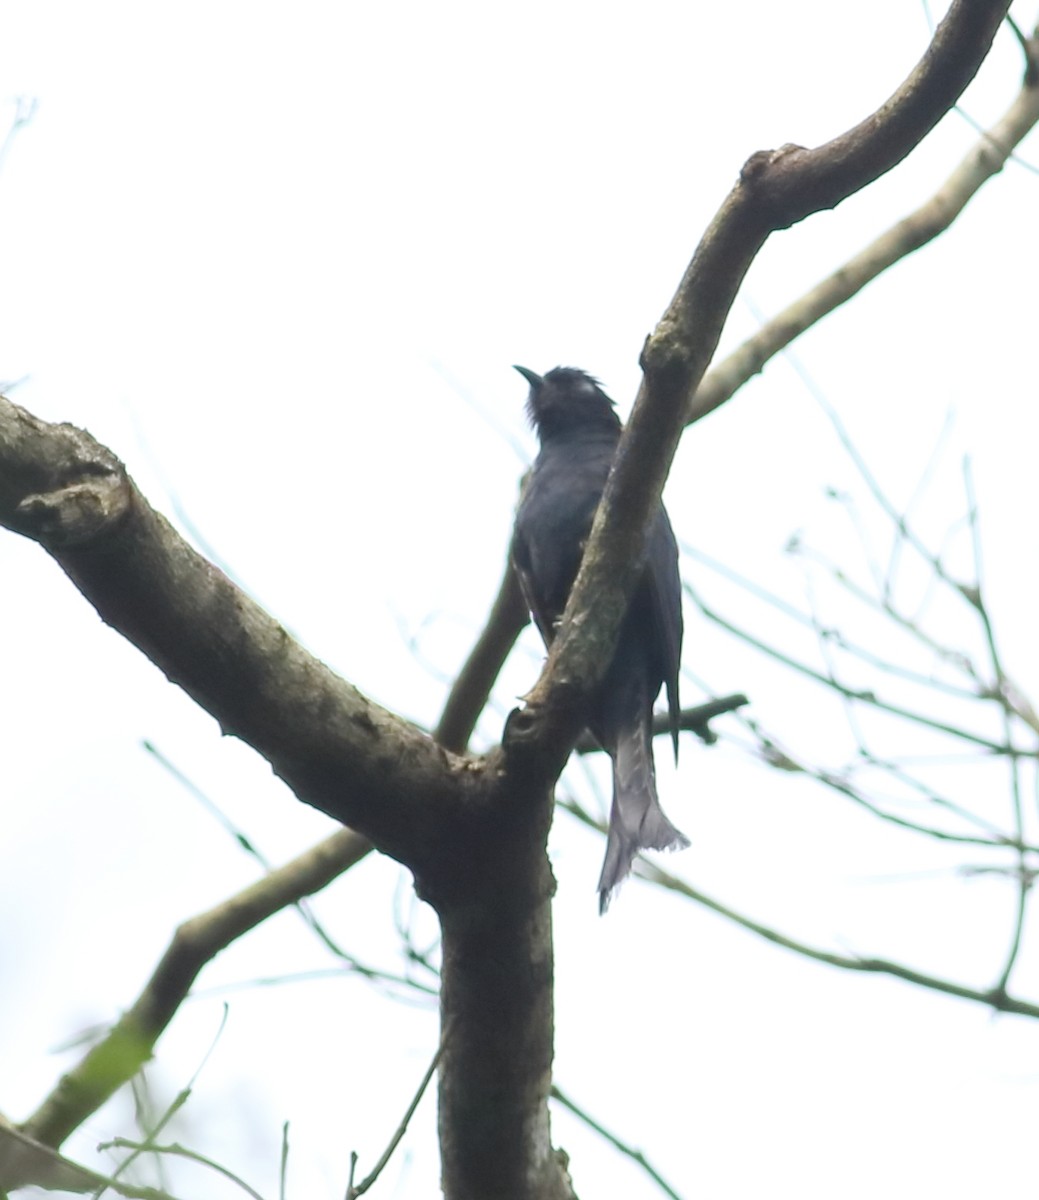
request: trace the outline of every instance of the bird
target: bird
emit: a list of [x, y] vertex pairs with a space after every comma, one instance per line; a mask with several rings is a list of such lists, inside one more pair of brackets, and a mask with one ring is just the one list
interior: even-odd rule
[[[647, 531], [644, 565], [619, 632], [611, 663], [591, 700], [587, 727], [612, 760], [613, 792], [606, 852], [598, 885], [600, 914], [604, 913], [621, 882], [629, 875], [636, 854], [643, 849], [680, 849], [689, 845], [688, 839], [667, 819], [658, 800], [652, 745], [653, 706], [662, 685], [666, 685], [670, 734], [677, 763], [679, 720], [679, 669], [683, 630], [677, 544], [665, 508], [660, 503]], [[552, 643], [568, 599], [621, 436], [622, 425], [611, 400], [594, 377], [577, 368], [558, 366], [542, 376], [522, 366], [514, 367], [530, 385], [526, 409], [539, 440], [539, 451], [518, 504], [510, 553], [527, 606], [547, 648]]]

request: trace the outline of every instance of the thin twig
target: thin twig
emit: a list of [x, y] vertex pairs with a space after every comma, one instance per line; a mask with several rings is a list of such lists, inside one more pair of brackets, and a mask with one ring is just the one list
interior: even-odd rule
[[350, 1178], [346, 1200], [354, 1200], [365, 1193], [372, 1186], [388, 1163], [394, 1151], [406, 1133], [408, 1125], [416, 1110], [438, 1066], [451, 1030], [450, 1024], [444, 1029], [439, 1045], [425, 1074], [414, 1096], [387, 1147], [368, 1176], [355, 1186], [352, 1182], [356, 1155], [352, 1155]]
[[[988, 699], [975, 688], [963, 687], [884, 659], [862, 646], [849, 640], [840, 630], [824, 628], [820, 631], [848, 654], [893, 676], [924, 687], [928, 687], [965, 700]], [[813, 619], [799, 609], [719, 560], [686, 543], [680, 543], [683, 555], [702, 563], [714, 572], [803, 627], [814, 628]], [[880, 609], [884, 615], [892, 615], [884, 609]]]
[[849, 698], [920, 725], [982, 747], [994, 754], [1018, 755], [1025, 758], [1039, 758], [1039, 750], [1023, 750], [1014, 746], [997, 743], [963, 728], [949, 724], [880, 699], [874, 692], [839, 687], [824, 674], [782, 652], [729, 621], [705, 602], [687, 581], [682, 585], [707, 618], [736, 637], [797, 672], [829, 688], [844, 692]]
[[[221, 1037], [226, 1026], [229, 1011], [226, 1003], [222, 1010], [221, 1021], [208, 1048], [192, 1074], [186, 1086], [181, 1089], [167, 1107], [157, 1122], [150, 1128], [145, 1127], [144, 1132], [145, 1136], [142, 1142], [133, 1144], [126, 1142], [123, 1148], [131, 1148], [134, 1152], [111, 1174], [114, 1181], [124, 1174], [140, 1155], [147, 1152], [161, 1154], [163, 1150], [155, 1144], [154, 1140], [188, 1101], [198, 1077], [208, 1061]], [[116, 1145], [119, 1140], [105, 1144], [98, 1149]], [[99, 1198], [106, 1188], [101, 1187], [96, 1194]]]
[[579, 1106], [557, 1086], [553, 1085], [550, 1092], [551, 1098], [565, 1108], [623, 1155], [629, 1158], [639, 1166], [670, 1200], [681, 1200], [681, 1197], [650, 1162], [642, 1151], [635, 1148], [607, 1129]]
[[287, 1194], [287, 1171], [289, 1152], [289, 1123], [287, 1119], [283, 1124], [282, 1131], [281, 1150], [279, 1172], [279, 1200], [286, 1200]]
[[[849, 799], [881, 820], [912, 832], [918, 833], [940, 840], [954, 843], [981, 846], [993, 849], [1025, 849], [1039, 854], [1039, 847], [1024, 847], [1013, 839], [993, 829], [991, 837], [956, 833], [910, 820], [884, 809], [841, 776], [820, 767], [811, 767], [798, 764], [799, 768], [811, 777]], [[793, 761], [787, 752], [786, 757], [788, 762]]]
[[[902, 511], [902, 519], [908, 521], [910, 514], [928, 490], [935, 470], [944, 450], [946, 441], [954, 423], [953, 409], [948, 409], [941, 429], [926, 463]], [[885, 581], [885, 595], [893, 594], [904, 541], [897, 536], [892, 541]]]
[[36, 97], [20, 96], [15, 99], [15, 111], [7, 131], [0, 143], [0, 170], [2, 170], [16, 134], [30, 123], [38, 111], [39, 101]]
[[[738, 711], [750, 702], [744, 693], [733, 693], [681, 710], [679, 714], [678, 730], [693, 732], [707, 745], [715, 744], [717, 737], [709, 723], [717, 717]], [[603, 749], [587, 729], [577, 740], [575, 749], [579, 755], [599, 752]], [[652, 736], [670, 736], [671, 728], [669, 716], [658, 712], [652, 718]]]
[[[969, 458], [965, 458], [963, 465], [964, 485], [967, 499], [974, 563], [974, 584], [970, 591], [970, 596], [983, 628], [993, 676], [993, 692], [1000, 700], [1004, 737], [1009, 741], [1012, 734], [1011, 709], [1006, 698], [1005, 677], [989, 612], [984, 600], [983, 565], [978, 510]], [[997, 986], [998, 991], [1005, 991], [1020, 950], [1031, 885], [1030, 875], [1023, 851], [1019, 851], [1018, 866], [1018, 891], [1014, 930], [1006, 961]], [[1019, 759], [1012, 756], [1009, 760], [1012, 808], [1016, 837], [1019, 843], [1024, 840], [1024, 820]]]
[[949, 574], [939, 556], [934, 554], [909, 524], [905, 514], [900, 512], [889, 498], [853, 440], [836, 409], [818, 389], [808, 381], [809, 389], [831, 424], [841, 444], [878, 505], [891, 521], [901, 539], [913, 549], [930, 569], [935, 577], [950, 586], [954, 592], [973, 606], [973, 601], [969, 586]]
[[[142, 746], [185, 790], [189, 792], [254, 861], [258, 863], [267, 874], [274, 870], [274, 865], [259, 849], [240, 827], [236, 826], [216, 802], [150, 740], [144, 738]], [[361, 974], [375, 974], [362, 966], [337, 944], [302, 897], [293, 902], [292, 907], [296, 908], [306, 924], [324, 945], [338, 958], [345, 961]]]
[[988, 833], [991, 839], [990, 844], [1039, 854], [1039, 846], [1032, 845], [1008, 835], [983, 817], [937, 793], [930, 787], [901, 768], [898, 761], [888, 758], [882, 758], [870, 753], [865, 763], [889, 774], [895, 779], [920, 793], [926, 802], [940, 808]]
[[276, 987], [320, 980], [343, 980], [352, 975], [357, 975], [383, 990], [383, 994], [402, 1001], [408, 1000], [410, 992], [418, 992], [424, 1006], [438, 995], [438, 989], [412, 977], [365, 966], [349, 959], [344, 965], [291, 972], [268, 976], [257, 976], [201, 988], [194, 988], [186, 1000], [197, 1001], [260, 988]]
[[234, 1183], [244, 1191], [254, 1200], [264, 1200], [263, 1196], [228, 1168], [208, 1157], [175, 1143], [161, 1146], [148, 1141], [144, 1142], [136, 1142], [130, 1139], [119, 1137], [101, 1144], [100, 1149], [128, 1149], [141, 1153], [146, 1151], [162, 1154], [167, 1154], [187, 1159], [208, 1167]]
[[978, 1003], [997, 1011], [1039, 1019], [1039, 1004], [1017, 999], [996, 988], [987, 990], [973, 988], [921, 972], [886, 959], [854, 957], [837, 954], [814, 947], [787, 936], [724, 905], [655, 865], [640, 859], [636, 870], [642, 877], [698, 903], [773, 944], [830, 966], [856, 972], [888, 975], [927, 989]]

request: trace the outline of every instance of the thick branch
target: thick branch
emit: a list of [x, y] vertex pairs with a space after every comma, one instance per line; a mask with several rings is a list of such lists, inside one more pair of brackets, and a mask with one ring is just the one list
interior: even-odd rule
[[263, 754], [300, 799], [365, 833], [380, 848], [419, 872], [451, 846], [451, 817], [473, 793], [473, 771], [414, 727], [368, 700], [293, 641], [283, 628], [186, 543], [143, 499], [117, 458], [84, 433], [67, 425], [49, 425], [0, 397], [0, 523], [42, 543], [107, 622], [124, 635], [220, 722], [223, 732], [236, 735]]
[[[553, 1056], [553, 961], [550, 900], [554, 885], [543, 844], [516, 848], [526, 863], [520, 880], [513, 856], [497, 861], [499, 887], [469, 904], [445, 907], [442, 914], [441, 1026], [452, 1033], [445, 1041], [439, 1080], [439, 1124], [444, 1194], [452, 1200], [483, 1200], [491, 1195], [506, 1200], [571, 1200], [572, 1193], [564, 1165], [552, 1150], [548, 1108]], [[540, 888], [533, 905], [515, 900], [522, 886], [533, 877]]]

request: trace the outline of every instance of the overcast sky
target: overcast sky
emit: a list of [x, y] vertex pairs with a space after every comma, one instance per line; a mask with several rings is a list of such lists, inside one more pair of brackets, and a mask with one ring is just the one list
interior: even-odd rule
[[[473, 4], [69, 3], [16, 1], [0, 9], [0, 100], [9, 123], [19, 96], [39, 101], [0, 168], [0, 379], [38, 416], [84, 426], [117, 453], [161, 512], [185, 516], [252, 594], [333, 667], [382, 704], [429, 726], [486, 613], [501, 573], [519, 477], [535, 451], [513, 362], [541, 372], [561, 362], [594, 372], [626, 415], [638, 384], [638, 354], [707, 224], [750, 153], [789, 142], [815, 146], [876, 109], [926, 48], [929, 13], [917, 2], [603, 6], [564, 0], [505, 9]], [[1033, 1179], [1039, 1056], [1035, 1024], [881, 979], [840, 974], [765, 945], [703, 910], [632, 881], [601, 921], [595, 911], [601, 842], [561, 814], [550, 843], [557, 880], [557, 1082], [579, 1105], [646, 1153], [681, 1195], [726, 1200], [776, 1193], [817, 1198], [1011, 1193]], [[1039, 141], [1033, 137], [945, 237], [909, 258], [796, 344], [796, 365], [783, 358], [683, 439], [665, 496], [679, 539], [896, 657], [908, 652], [784, 550], [793, 533], [862, 573], [858, 535], [828, 488], [853, 495], [868, 540], [889, 535], [818, 403], [826, 397], [898, 507], [907, 503], [952, 416], [918, 519], [936, 547], [965, 508], [960, 460], [969, 453], [980, 503], [988, 597], [1008, 671], [1035, 697], [1036, 206]], [[141, 747], [150, 740], [276, 863], [333, 829], [108, 628], [37, 545], [0, 536], [2, 1112], [23, 1119], [75, 1058], [57, 1048], [130, 1005], [177, 924], [256, 879], [258, 869], [208, 811]], [[231, 1010], [175, 1135], [275, 1197], [282, 1122], [291, 1121], [290, 1197], [341, 1197], [352, 1149], [365, 1172], [384, 1148], [437, 1044], [434, 1007], [390, 1000], [354, 977], [228, 990], [236, 983], [334, 966], [296, 914], [283, 914], [222, 955], [160, 1044], [150, 1078], [166, 1101], [189, 1082]], [[664, 864], [733, 907], [816, 945], [892, 959], [984, 989], [995, 981], [1010, 938], [1015, 891], [1005, 879], [956, 872], [990, 860], [892, 830], [802, 777], [768, 770], [727, 739], [712, 749], [686, 739], [679, 773], [660, 763], [663, 804], [694, 845]], [[723, 340], [724, 351], [926, 198], [978, 137], [954, 112], [910, 159], [865, 193], [771, 240], [752, 270]], [[745, 691], [755, 719], [793, 751], [836, 768], [856, 751], [843, 707], [724, 635], [688, 605], [685, 697]], [[432, 936], [430, 915], [412, 912], [407, 873], [373, 857], [317, 899], [328, 929], [362, 961], [397, 967], [396, 917]], [[659, 1196], [649, 1179], [561, 1111], [552, 1123], [581, 1195]], [[1006, 771], [966, 766], [904, 726], [870, 725], [885, 754], [943, 753], [943, 787], [996, 823], [1007, 823]], [[436, 1191], [435, 1101], [430, 1095], [380, 1186], [387, 1197]], [[1021, 52], [1006, 28], [962, 107], [982, 125], [996, 119], [1020, 86]], [[808, 656], [818, 649], [691, 561], [687, 576], [731, 617]], [[504, 714], [537, 675], [541, 647], [529, 631], [511, 659], [479, 739], [496, 741]], [[96, 1143], [134, 1130], [125, 1098], [105, 1107], [66, 1146], [96, 1166]], [[968, 613], [934, 602], [928, 630], [973, 654], [983, 646]], [[566, 785], [593, 807], [609, 788], [601, 764], [577, 764]], [[241, 1194], [211, 1173], [176, 1178], [195, 1200]], [[1010, 989], [1039, 999], [1039, 961], [1027, 943]], [[617, 1054], [618, 1030], [651, 1030], [658, 1052]], [[958, 569], [968, 562], [962, 528], [948, 545]], [[1038, 13], [1024, 2], [1013, 10], [1027, 29]]]

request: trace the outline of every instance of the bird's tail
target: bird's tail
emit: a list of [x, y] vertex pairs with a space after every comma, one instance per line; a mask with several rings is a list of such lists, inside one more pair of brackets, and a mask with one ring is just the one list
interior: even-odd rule
[[688, 847], [689, 841], [666, 817], [658, 801], [649, 729], [642, 722], [635, 722], [619, 732], [613, 756], [613, 796], [606, 854], [598, 886], [600, 897], [600, 914], [606, 911], [613, 893], [630, 871], [635, 856], [642, 849], [668, 850]]

